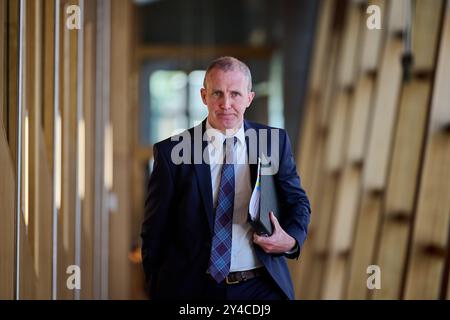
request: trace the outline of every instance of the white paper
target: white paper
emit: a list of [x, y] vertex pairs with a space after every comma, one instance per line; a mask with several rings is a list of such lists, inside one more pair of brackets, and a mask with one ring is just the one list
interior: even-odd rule
[[249, 206], [249, 212], [250, 216], [253, 221], [259, 218], [260, 202], [260, 196], [261, 192], [260, 181], [261, 160], [260, 158], [259, 158], [258, 157], [257, 172], [257, 179], [255, 184], [255, 188], [253, 190]]

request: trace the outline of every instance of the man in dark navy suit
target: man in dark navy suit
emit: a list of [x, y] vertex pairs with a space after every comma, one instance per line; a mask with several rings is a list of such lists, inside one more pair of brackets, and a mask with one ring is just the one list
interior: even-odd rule
[[[232, 57], [222, 57], [212, 62], [207, 70], [201, 94], [202, 99], [208, 110], [208, 117], [199, 125], [154, 145], [154, 166], [149, 182], [145, 208], [145, 217], [142, 227], [142, 249], [143, 265], [150, 297], [156, 299], [229, 299], [236, 300], [259, 299], [294, 299], [294, 292], [286, 258], [298, 259], [301, 248], [306, 238], [310, 217], [310, 205], [297, 173], [288, 136], [284, 130], [261, 125], [244, 120], [244, 114], [254, 98], [250, 71], [244, 63]], [[270, 214], [274, 230], [271, 236], [261, 236], [256, 234], [249, 223], [249, 204], [257, 178], [257, 159], [262, 157], [268, 160], [275, 180], [281, 206], [278, 218]]]

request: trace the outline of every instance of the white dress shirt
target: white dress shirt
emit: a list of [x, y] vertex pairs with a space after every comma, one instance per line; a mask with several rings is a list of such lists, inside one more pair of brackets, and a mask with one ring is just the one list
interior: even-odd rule
[[208, 149], [211, 175], [213, 202], [214, 209], [216, 208], [221, 176], [222, 164], [224, 162], [223, 149], [223, 143], [225, 138], [236, 137], [237, 141], [234, 150], [235, 193], [234, 204], [232, 232], [231, 264], [230, 268], [230, 272], [248, 270], [263, 266], [257, 257], [253, 245], [253, 230], [247, 220], [248, 214], [248, 208], [252, 192], [251, 183], [250, 170], [247, 159], [247, 149], [243, 124], [233, 136], [226, 136], [219, 131], [213, 128], [207, 119], [206, 126], [206, 136], [208, 140]]

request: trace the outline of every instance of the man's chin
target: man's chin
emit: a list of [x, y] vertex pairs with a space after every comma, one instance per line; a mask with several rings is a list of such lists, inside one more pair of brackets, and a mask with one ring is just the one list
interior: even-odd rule
[[233, 130], [233, 131], [241, 127], [239, 121], [233, 120], [235, 121], [226, 121], [221, 123], [223, 130]]

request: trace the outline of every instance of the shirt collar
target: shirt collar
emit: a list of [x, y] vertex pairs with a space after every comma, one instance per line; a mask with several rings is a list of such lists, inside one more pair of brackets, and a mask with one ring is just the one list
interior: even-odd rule
[[208, 142], [212, 144], [216, 149], [220, 149], [223, 148], [223, 143], [225, 138], [227, 138], [236, 137], [238, 142], [242, 145], [245, 145], [245, 138], [244, 127], [243, 123], [242, 123], [240, 128], [234, 134], [229, 136], [225, 136], [222, 132], [212, 127], [207, 118], [206, 123], [206, 134]]

